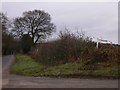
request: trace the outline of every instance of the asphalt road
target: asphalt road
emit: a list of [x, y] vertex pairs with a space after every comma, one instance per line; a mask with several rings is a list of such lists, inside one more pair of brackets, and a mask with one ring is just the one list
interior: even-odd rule
[[2, 59], [2, 69], [3, 73], [8, 72], [9, 72], [9, 69], [12, 64], [15, 60], [15, 56], [13, 55], [9, 55], [7, 56], [3, 56]]
[[108, 79], [85, 79], [69, 78], [57, 78], [41, 77], [30, 77], [24, 76], [12, 75], [9, 73], [9, 69], [10, 65], [14, 62], [15, 59], [14, 56], [10, 55], [10, 56], [3, 57], [3, 71], [4, 69], [3, 74], [3, 88], [117, 88], [118, 86], [118, 80], [116, 79], [110, 79], [112, 80]]

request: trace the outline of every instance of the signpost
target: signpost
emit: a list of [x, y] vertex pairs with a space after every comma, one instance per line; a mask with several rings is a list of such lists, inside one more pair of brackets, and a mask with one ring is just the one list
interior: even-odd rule
[[99, 46], [99, 43], [103, 42], [112, 44], [112, 42], [110, 41], [97, 38], [96, 48], [100, 47]]

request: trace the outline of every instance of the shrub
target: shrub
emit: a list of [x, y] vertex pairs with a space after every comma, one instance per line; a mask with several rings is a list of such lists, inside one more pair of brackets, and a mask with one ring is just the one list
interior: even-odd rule
[[118, 62], [118, 57], [119, 51], [118, 53], [118, 48], [113, 46], [107, 45], [109, 46], [105, 47], [103, 46], [97, 49], [93, 49], [95, 50], [91, 51], [90, 62], [93, 63], [100, 62], [113, 63], [111, 64], [116, 63]]
[[[65, 32], [60, 32], [60, 36], [59, 34], [60, 38], [57, 40], [52, 42], [42, 43], [39, 48], [39, 56], [37, 57], [37, 61], [45, 63], [50, 65], [63, 64], [68, 62], [72, 62], [76, 61], [80, 58], [83, 58], [82, 54], [86, 49], [87, 48], [89, 52], [89, 49], [91, 49], [95, 48], [95, 46], [93, 42], [87, 37], [85, 38], [86, 37], [81, 34], [82, 35], [76, 35], [72, 33], [71, 33], [68, 31]], [[84, 56], [85, 58], [85, 55]]]
[[118, 52], [118, 47], [114, 45], [106, 44], [101, 44], [100, 43], [99, 48], [94, 47], [96, 46], [96, 43], [92, 41], [90, 37], [87, 37], [83, 34], [78, 34], [78, 35], [71, 33], [68, 31], [64, 32], [60, 32], [59, 38], [58, 40], [44, 43], [41, 43], [39, 46], [38, 52], [35, 51], [31, 54], [33, 58], [37, 60], [39, 62], [43, 63], [47, 65], [53, 65], [64, 64], [68, 62], [76, 62], [80, 60], [84, 60], [86, 63], [86, 65], [90, 65], [90, 66], [96, 63], [102, 63], [100, 62], [109, 63], [117, 63], [118, 61], [118, 57], [120, 54], [120, 52]]
[[33, 45], [33, 42], [31, 37], [27, 34], [26, 34], [22, 36], [21, 39], [21, 47], [24, 53], [28, 53]]

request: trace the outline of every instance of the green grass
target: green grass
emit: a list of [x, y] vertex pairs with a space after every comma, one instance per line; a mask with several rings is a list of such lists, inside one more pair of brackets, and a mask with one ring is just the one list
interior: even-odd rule
[[[93, 67], [93, 66], [85, 66], [80, 63], [67, 63], [67, 64], [56, 66], [48, 68], [44, 71], [44, 76], [54, 76], [58, 77], [56, 76], [67, 77], [104, 77], [113, 78], [117, 78], [118, 76], [118, 66], [116, 65], [114, 65], [110, 67], [99, 67], [101, 66], [94, 67], [94, 70]], [[90, 69], [91, 67], [93, 68], [91, 69]]]
[[29, 57], [30, 56], [22, 55], [17, 55], [16, 57], [16, 61], [14, 65], [11, 68], [11, 73], [22, 75], [33, 76], [42, 76], [59, 77], [90, 77], [88, 76], [93, 77], [106, 77], [110, 78], [108, 77], [117, 78], [118, 76], [118, 66], [116, 65], [107, 66], [107, 65], [105, 66], [104, 64], [104, 66], [100, 64], [99, 66], [99, 64], [91, 65], [86, 65], [82, 62], [80, 62], [68, 63], [56, 66], [46, 67], [43, 65], [38, 63], [34, 60]]
[[20, 75], [25, 75], [36, 76], [37, 73], [41, 72], [44, 68], [44, 66], [36, 62], [34, 62], [36, 61], [32, 59], [28, 56], [24, 55], [17, 55], [16, 58], [16, 62], [15, 63], [11, 68], [11, 73], [19, 74]]

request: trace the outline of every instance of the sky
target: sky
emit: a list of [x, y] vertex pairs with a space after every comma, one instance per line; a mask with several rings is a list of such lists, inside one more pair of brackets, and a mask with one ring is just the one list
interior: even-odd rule
[[94, 41], [95, 40], [98, 38], [99, 38], [110, 41], [114, 43], [118, 43], [118, 3], [116, 2], [3, 2], [2, 5], [2, 12], [6, 13], [8, 17], [12, 19], [18, 17], [22, 16], [22, 13], [26, 11], [38, 9], [41, 10], [43, 10], [51, 15], [52, 21], [57, 27], [56, 33], [54, 33], [50, 39], [56, 39], [60, 30], [64, 30], [65, 27], [69, 29], [71, 32], [82, 31], [80, 30], [84, 31], [87, 36], [94, 37]]

